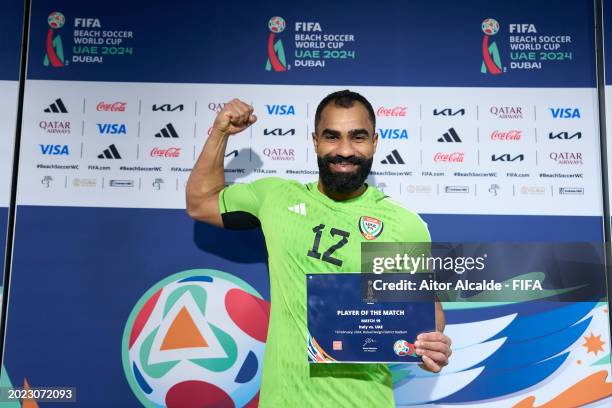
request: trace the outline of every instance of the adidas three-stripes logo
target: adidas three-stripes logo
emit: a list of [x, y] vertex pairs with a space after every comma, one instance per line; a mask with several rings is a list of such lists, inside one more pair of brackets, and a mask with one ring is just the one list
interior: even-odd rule
[[454, 128], [450, 128], [447, 132], [443, 134], [443, 136], [438, 139], [438, 142], [462, 142], [462, 141], [457, 133]]
[[155, 137], [160, 138], [178, 138], [179, 136], [171, 123], [168, 123], [165, 127], [155, 134]]
[[45, 114], [46, 113], [68, 113], [67, 109], [64, 104], [60, 98], [57, 98], [54, 103], [50, 104], [48, 108], [44, 109]]
[[382, 164], [405, 164], [404, 160], [396, 149], [395, 149], [390, 153], [392, 154], [387, 155], [386, 158], [381, 161]]
[[121, 154], [120, 156], [119, 152], [114, 144], [111, 144], [108, 148], [103, 151], [102, 154], [98, 155], [97, 158], [102, 159], [121, 159]]
[[305, 203], [300, 203], [289, 207], [288, 206], [288, 210], [295, 213], [306, 216], [306, 208]]

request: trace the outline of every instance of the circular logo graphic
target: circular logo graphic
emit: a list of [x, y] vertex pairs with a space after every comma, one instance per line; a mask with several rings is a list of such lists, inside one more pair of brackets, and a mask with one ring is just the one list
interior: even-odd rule
[[396, 355], [401, 356], [405, 356], [414, 354], [415, 349], [414, 345], [405, 340], [399, 340], [394, 343], [394, 344], [393, 348]]
[[48, 22], [49, 26], [53, 29], [57, 29], [61, 28], [64, 24], [65, 22], [65, 18], [63, 14], [59, 12], [54, 12], [50, 14], [48, 18]]
[[483, 21], [481, 26], [484, 33], [489, 36], [494, 35], [499, 31], [500, 26], [497, 20], [496, 20], [492, 18], [488, 18]]
[[157, 283], [144, 294], [130, 313], [122, 338], [122, 361], [125, 374], [132, 390], [144, 407], [160, 407], [177, 408], [187, 406], [209, 407], [226, 406], [242, 407], [250, 403], [257, 397], [260, 385], [264, 350], [269, 318], [269, 304], [254, 288], [235, 276], [215, 270], [199, 269], [181, 272], [170, 276]]
[[274, 33], [279, 33], [285, 30], [286, 24], [285, 20], [281, 17], [277, 16], [274, 17], [273, 17], [269, 20], [268, 25], [269, 29]]

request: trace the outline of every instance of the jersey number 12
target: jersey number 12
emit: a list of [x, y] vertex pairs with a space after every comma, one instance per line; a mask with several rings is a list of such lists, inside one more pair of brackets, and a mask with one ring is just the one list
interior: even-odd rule
[[335, 251], [348, 243], [349, 232], [334, 228], [329, 229], [332, 237], [340, 236], [340, 240], [331, 246], [322, 254], [319, 251], [320, 242], [325, 225], [321, 224], [311, 229], [315, 234], [314, 241], [312, 249], [307, 252], [307, 256], [315, 258], [341, 267], [344, 261], [331, 256]]

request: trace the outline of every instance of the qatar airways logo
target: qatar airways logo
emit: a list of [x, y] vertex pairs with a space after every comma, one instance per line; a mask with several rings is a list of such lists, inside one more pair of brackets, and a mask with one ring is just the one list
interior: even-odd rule
[[39, 127], [45, 131], [50, 134], [71, 134], [71, 126], [70, 128], [71, 123], [68, 121], [39, 121]]
[[520, 106], [491, 106], [489, 109], [489, 113], [494, 117], [500, 119], [524, 119], [523, 108]]
[[380, 106], [376, 112], [376, 115], [380, 117], [405, 117], [407, 114], [407, 108], [403, 106], [388, 107]]
[[295, 161], [295, 153], [294, 149], [290, 148], [264, 148], [263, 151], [264, 155], [275, 161]]
[[161, 149], [157, 147], [154, 147], [150, 152], [150, 156], [153, 157], [172, 158], [176, 158], [180, 157], [181, 152], [181, 148], [173, 147], [172, 147], [165, 149]]
[[521, 140], [522, 138], [522, 130], [518, 130], [500, 131], [496, 130], [492, 132], [490, 136], [491, 140], [496, 141]]
[[549, 155], [550, 159], [561, 165], [583, 165], [582, 153], [578, 152], [551, 152]]
[[438, 152], [433, 156], [434, 162], [449, 163], [463, 163], [465, 158], [464, 156], [464, 152], [458, 152], [446, 153]]
[[125, 112], [127, 104], [126, 102], [119, 102], [107, 103], [102, 101], [97, 104], [96, 109], [97, 111], [112, 112]]
[[208, 105], [208, 109], [214, 112], [215, 112], [219, 113], [224, 107], [226, 103], [220, 102], [209, 102]]

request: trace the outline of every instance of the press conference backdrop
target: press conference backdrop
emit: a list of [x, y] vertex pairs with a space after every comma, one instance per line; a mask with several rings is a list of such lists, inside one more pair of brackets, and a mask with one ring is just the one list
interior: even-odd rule
[[[18, 93], [21, 37], [24, 8], [23, 1], [12, 0], [3, 5], [3, 11], [0, 15], [0, 47], [3, 57], [0, 66], [0, 265], [4, 265], [8, 211], [11, 189], [16, 120], [18, 105]], [[0, 300], [3, 292], [3, 278], [0, 276]]]
[[[230, 139], [225, 162], [227, 183], [243, 183], [272, 175], [308, 182], [317, 178], [316, 158], [310, 139], [317, 102], [329, 92], [347, 87], [365, 94], [374, 104], [380, 141], [369, 182], [422, 215], [436, 241], [603, 242], [603, 215], [592, 2], [471, 2], [469, 7], [456, 2], [352, 2], [350, 6], [316, 0], [307, 8], [283, 3], [237, 2], [230, 9], [219, 3], [150, 1], [146, 6], [113, 0], [93, 3], [33, 0], [21, 139], [16, 226], [2, 382], [20, 386], [76, 386], [78, 406], [181, 406], [186, 400], [206, 406], [215, 398], [236, 406], [256, 406], [270, 304], [264, 242], [259, 231], [232, 232], [192, 222], [184, 213], [186, 180], [218, 111], [234, 96], [252, 103], [260, 120], [247, 131]], [[611, 403], [608, 304], [536, 302], [503, 305], [445, 304], [448, 334], [453, 340], [454, 356], [441, 374], [433, 375], [416, 368], [392, 367], [397, 406], [465, 404], [490, 407], [557, 405], [564, 401], [603, 407]]]

